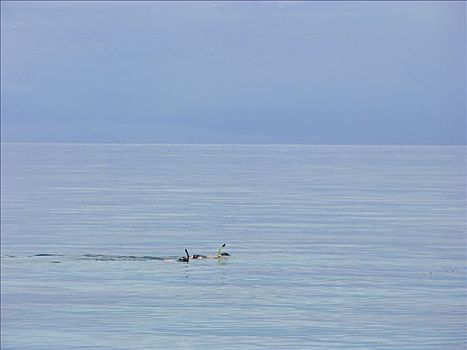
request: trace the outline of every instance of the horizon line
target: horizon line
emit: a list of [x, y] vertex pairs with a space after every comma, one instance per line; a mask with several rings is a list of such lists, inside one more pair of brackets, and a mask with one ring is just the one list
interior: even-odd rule
[[140, 143], [122, 142], [6, 142], [0, 141], [0, 145], [17, 144], [46, 145], [106, 145], [110, 146], [115, 145], [142, 146], [149, 145], [172, 146], [250, 146], [353, 146], [357, 147], [368, 146], [380, 147], [401, 146], [411, 146], [418, 147], [422, 146], [429, 147], [465, 147], [467, 144], [392, 144], [389, 143], [385, 144], [373, 144], [369, 143], [355, 144], [339, 144], [315, 143], [317, 144], [309, 143], [156, 143], [144, 142]]

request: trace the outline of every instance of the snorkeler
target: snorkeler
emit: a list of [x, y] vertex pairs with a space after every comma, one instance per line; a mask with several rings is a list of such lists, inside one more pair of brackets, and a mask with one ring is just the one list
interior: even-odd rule
[[223, 248], [225, 248], [226, 244], [224, 243], [218, 250], [216, 254], [216, 255], [207, 256], [205, 255], [198, 254], [194, 254], [188, 259], [187, 257], [182, 257], [178, 259], [178, 261], [187, 262], [189, 262], [189, 259], [196, 260], [209, 259], [217, 259], [226, 257], [230, 256], [230, 254], [226, 252], [222, 252]]
[[231, 255], [229, 253], [225, 252], [222, 251], [226, 244], [224, 243], [218, 250], [216, 255], [214, 256], [209, 256], [209, 258], [214, 259], [218, 259], [226, 257]]
[[190, 257], [189, 253], [186, 248], [185, 250], [186, 256], [181, 257], [176, 260], [180, 262], [185, 262], [189, 263], [190, 259], [194, 260], [209, 259], [218, 259], [230, 256], [230, 254], [222, 251], [226, 244], [224, 243], [218, 250], [216, 255], [212, 256], [208, 256], [199, 254], [195, 254]]
[[186, 262], [188, 263], [190, 259], [190, 256], [186, 248], [185, 250], [186, 256], [183, 256], [177, 259], [179, 260], [176, 261], [182, 262]]
[[230, 256], [230, 254], [226, 252], [222, 252], [222, 251], [226, 244], [225, 243], [218, 249], [217, 256], [217, 257], [221, 257]]

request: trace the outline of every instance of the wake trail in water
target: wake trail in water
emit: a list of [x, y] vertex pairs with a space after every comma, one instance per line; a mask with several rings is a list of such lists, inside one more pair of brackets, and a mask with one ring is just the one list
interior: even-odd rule
[[80, 259], [88, 260], [105, 261], [140, 261], [157, 260], [161, 261], [168, 260], [173, 260], [176, 258], [172, 257], [168, 257], [146, 256], [136, 256], [128, 255], [130, 256], [120, 255], [113, 255], [91, 254], [85, 254], [80, 257]]
[[68, 256], [61, 254], [40, 253], [28, 256], [22, 256], [8, 255], [2, 256], [2, 259], [27, 258], [31, 259], [36, 258], [52, 258], [54, 259], [53, 263], [58, 263], [60, 259], [65, 260], [82, 260], [105, 261], [172, 261], [177, 259], [179, 257], [171, 256], [160, 257], [158, 256], [145, 256], [123, 255], [117, 255], [95, 254], [87, 254], [75, 256]]

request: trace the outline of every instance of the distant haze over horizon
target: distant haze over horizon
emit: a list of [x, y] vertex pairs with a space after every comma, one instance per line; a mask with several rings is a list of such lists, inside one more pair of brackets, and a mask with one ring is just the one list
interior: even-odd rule
[[432, 145], [466, 145], [466, 2], [125, 2], [67, 2], [1, 1], [1, 142], [78, 143], [208, 144]]
[[67, 142], [42, 141], [38, 142], [21, 141], [15, 142], [1, 141], [0, 145], [65, 145], [88, 146], [98, 145], [107, 146], [170, 146], [227, 146], [264, 147], [313, 147], [376, 147], [395, 147], [408, 147], [406, 148], [414, 147], [440, 147], [466, 148], [467, 144], [380, 144], [329, 144], [283, 143], [285, 144], [277, 143], [181, 143], [157, 143], [143, 142], [139, 143], [129, 142]]

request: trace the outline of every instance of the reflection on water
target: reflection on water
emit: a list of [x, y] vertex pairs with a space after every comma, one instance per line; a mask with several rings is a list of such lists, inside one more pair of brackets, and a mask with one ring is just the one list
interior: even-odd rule
[[[2, 349], [189, 349], [206, 348], [401, 349], [459, 349], [466, 348], [465, 147], [266, 146], [88, 145], [44, 145], [8, 144], [2, 146], [2, 314]], [[227, 242], [232, 258], [176, 262], [186, 248], [193, 254], [216, 255], [219, 242]]]

